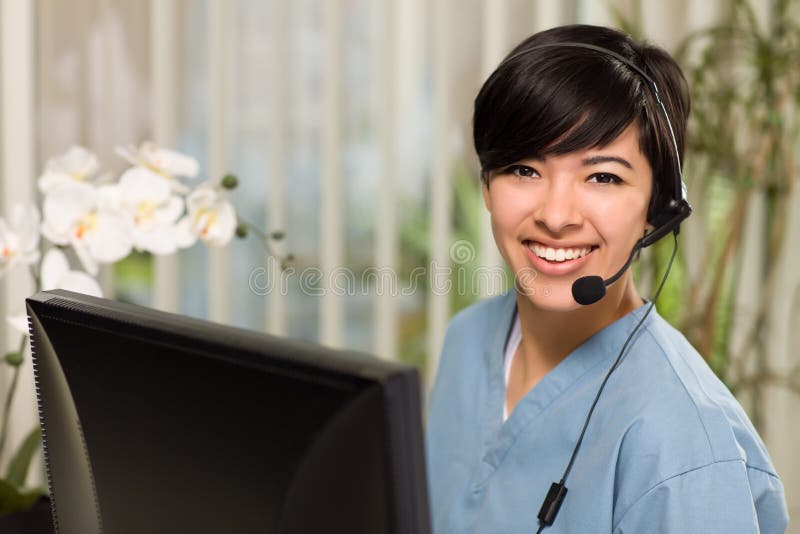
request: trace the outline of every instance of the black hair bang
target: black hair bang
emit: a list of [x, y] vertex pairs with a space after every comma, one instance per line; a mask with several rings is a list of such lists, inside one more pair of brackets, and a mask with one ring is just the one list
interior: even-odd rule
[[602, 57], [590, 50], [542, 48], [510, 57], [489, 78], [476, 98], [473, 122], [474, 142], [483, 173], [529, 158], [539, 158], [552, 154], [561, 154], [609, 144], [632, 122], [641, 118], [645, 107], [641, 80], [620, 62]]

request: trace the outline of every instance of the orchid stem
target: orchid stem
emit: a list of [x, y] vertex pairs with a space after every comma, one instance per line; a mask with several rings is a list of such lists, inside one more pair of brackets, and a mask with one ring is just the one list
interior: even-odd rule
[[34, 264], [30, 264], [30, 273], [34, 280], [37, 292], [40, 290], [41, 284], [39, 275], [36, 271]]
[[283, 263], [286, 259], [277, 254], [271, 245], [269, 241], [273, 238], [268, 234], [255, 225], [243, 218], [239, 217], [239, 220], [251, 231], [257, 235], [262, 242], [268, 254], [277, 258]]
[[[17, 387], [21, 365], [21, 364], [14, 366], [11, 384], [7, 393], [3, 409], [3, 414], [2, 427], [0, 430], [0, 459], [2, 456], [7, 436], [11, 408]], [[19, 349], [19, 355], [23, 354], [28, 336], [27, 334], [22, 337]]]

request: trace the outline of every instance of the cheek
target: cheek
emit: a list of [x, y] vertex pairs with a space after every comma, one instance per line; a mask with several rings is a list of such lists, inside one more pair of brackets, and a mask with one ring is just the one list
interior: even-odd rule
[[499, 187], [491, 192], [491, 207], [490, 216], [492, 232], [496, 246], [507, 265], [513, 265], [518, 261], [519, 253], [518, 248], [519, 238], [525, 224], [531, 217], [531, 202], [518, 194], [513, 194]]
[[509, 235], [513, 235], [513, 227], [511, 223], [502, 211], [495, 209], [491, 214], [491, 228], [495, 243], [501, 255], [507, 263], [509, 262], [508, 249], [512, 246], [510, 241]]
[[[507, 188], [502, 187], [497, 187], [491, 194], [491, 218], [493, 226], [500, 228], [514, 228], [518, 227], [531, 217], [533, 212], [534, 195], [527, 194]], [[506, 184], [497, 184], [501, 186]]]
[[587, 204], [589, 210], [587, 214], [606, 243], [619, 243], [625, 247], [630, 246], [643, 235], [646, 227], [647, 202], [638, 196], [631, 196], [626, 198], [621, 198], [615, 202], [598, 202]]
[[491, 222], [493, 233], [498, 245], [518, 240], [520, 230], [532, 216], [531, 204], [518, 196], [509, 196], [502, 197], [498, 196], [492, 198]]

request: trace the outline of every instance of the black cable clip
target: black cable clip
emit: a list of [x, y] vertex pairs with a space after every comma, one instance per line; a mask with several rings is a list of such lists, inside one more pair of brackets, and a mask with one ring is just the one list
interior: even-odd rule
[[543, 524], [548, 526], [552, 524], [568, 491], [562, 481], [558, 483], [554, 482], [551, 486], [543, 503], [537, 517]]

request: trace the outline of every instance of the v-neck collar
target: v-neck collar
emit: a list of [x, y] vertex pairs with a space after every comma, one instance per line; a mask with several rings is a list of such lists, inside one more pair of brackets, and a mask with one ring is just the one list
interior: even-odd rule
[[[489, 372], [489, 399], [483, 427], [484, 463], [488, 470], [486, 477], [497, 467], [522, 430], [541, 414], [545, 408], [582, 377], [589, 370], [603, 363], [610, 365], [622, 347], [622, 342], [630, 333], [650, 303], [646, 303], [596, 333], [577, 348], [541, 379], [518, 403], [508, 418], [503, 423], [503, 409], [506, 393], [503, 367], [505, 347], [516, 313], [516, 292], [512, 290], [502, 297], [500, 312], [496, 316], [495, 335], [488, 337], [483, 349]], [[646, 323], [655, 315], [655, 309]]]

